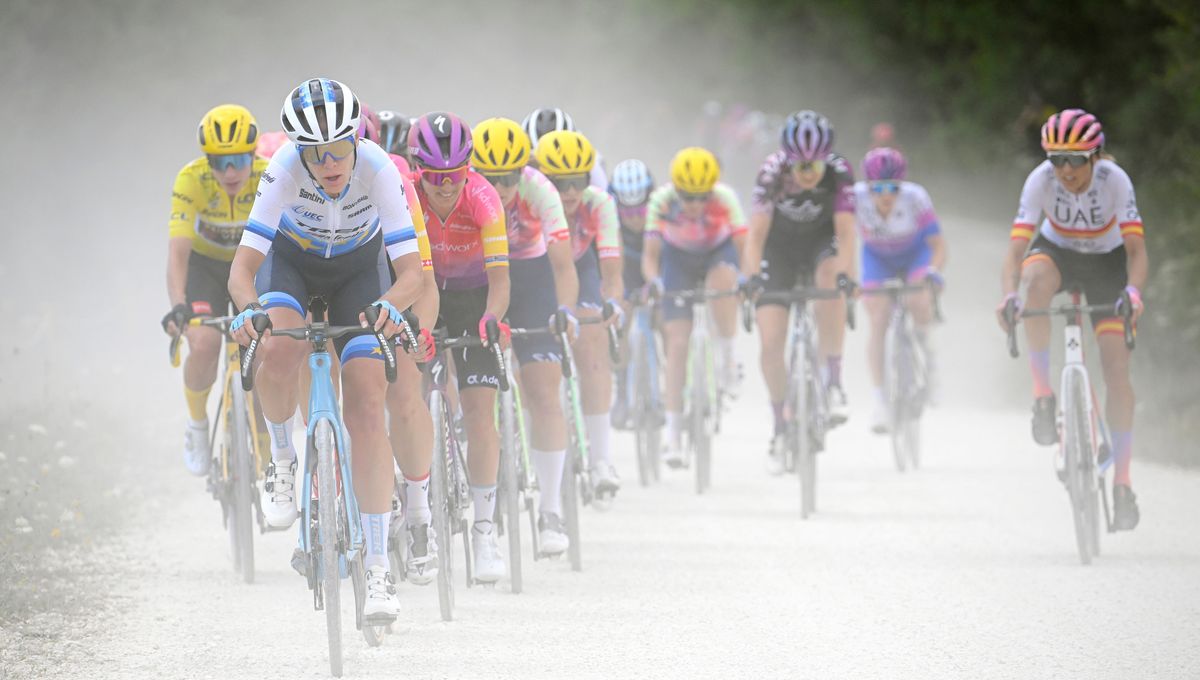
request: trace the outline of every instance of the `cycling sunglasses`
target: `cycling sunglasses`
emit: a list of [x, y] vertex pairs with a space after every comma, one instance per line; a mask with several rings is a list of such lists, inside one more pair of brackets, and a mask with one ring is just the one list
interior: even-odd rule
[[524, 169], [518, 169], [506, 173], [490, 174], [483, 174], [484, 178], [492, 185], [508, 188], [515, 186], [519, 183]]
[[248, 152], [247, 153], [229, 154], [208, 154], [207, 159], [211, 169], [215, 172], [223, 172], [231, 167], [237, 170], [243, 169], [249, 166], [253, 161], [253, 154]]
[[426, 183], [432, 186], [438, 186], [455, 185], [463, 183], [467, 180], [469, 171], [466, 165], [461, 167], [447, 170], [435, 170], [426, 168], [421, 170], [421, 180]]
[[336, 162], [344, 160], [354, 152], [355, 142], [353, 138], [347, 138], [324, 144], [299, 146], [301, 157], [304, 162], [311, 166], [321, 165], [330, 159]]
[[701, 202], [706, 202], [710, 197], [712, 192], [693, 193], [691, 192], [677, 191], [679, 197], [684, 203]]
[[648, 202], [637, 206], [629, 206], [618, 204], [617, 208], [619, 219], [623, 221], [646, 217], [648, 210]]
[[589, 185], [589, 177], [585, 174], [578, 175], [569, 175], [561, 177], [555, 177], [549, 178], [560, 194], [570, 189], [574, 189], [581, 192], [585, 190]]
[[1055, 168], [1060, 168], [1065, 165], [1069, 165], [1074, 168], [1082, 167], [1083, 165], [1087, 164], [1091, 156], [1090, 152], [1085, 153], [1057, 153], [1047, 154], [1047, 158]]
[[875, 181], [870, 183], [870, 189], [873, 194], [881, 195], [882, 194], [893, 194], [898, 193], [900, 187], [898, 182], [892, 181]]
[[817, 160], [813, 161], [802, 161], [795, 163], [793, 167], [800, 172], [806, 172], [823, 173], [825, 168], [825, 162], [821, 160]]

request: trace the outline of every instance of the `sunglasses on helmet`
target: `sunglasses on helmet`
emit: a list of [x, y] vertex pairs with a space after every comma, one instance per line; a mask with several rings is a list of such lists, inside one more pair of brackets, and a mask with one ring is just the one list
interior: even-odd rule
[[1082, 167], [1083, 165], [1087, 164], [1091, 156], [1091, 152], [1083, 153], [1055, 153], [1047, 154], [1048, 159], [1054, 167], [1060, 168], [1065, 165], [1069, 165], [1074, 168]]
[[447, 170], [435, 170], [426, 168], [421, 170], [421, 180], [424, 182], [433, 186], [441, 186], [461, 184], [467, 180], [469, 171], [466, 165], [461, 167]]
[[309, 165], [323, 165], [327, 160], [342, 161], [355, 151], [355, 142], [353, 138], [347, 138], [324, 144], [310, 145], [301, 145], [299, 148], [302, 160]]
[[873, 194], [881, 195], [882, 194], [893, 194], [898, 193], [900, 187], [898, 182], [892, 181], [874, 181], [870, 183], [870, 189]]
[[590, 182], [588, 175], [583, 174], [577, 175], [570, 175], [558, 177], [551, 177], [550, 181], [561, 194], [570, 189], [574, 189], [581, 192], [589, 186]]
[[483, 175], [486, 180], [494, 186], [498, 186], [508, 188], [515, 186], [519, 183], [524, 169], [518, 169], [506, 173], [486, 174]]
[[244, 153], [230, 154], [208, 154], [207, 159], [211, 169], [215, 172], [223, 172], [231, 167], [237, 170], [244, 169], [252, 163], [253, 159], [253, 154], [249, 152]]

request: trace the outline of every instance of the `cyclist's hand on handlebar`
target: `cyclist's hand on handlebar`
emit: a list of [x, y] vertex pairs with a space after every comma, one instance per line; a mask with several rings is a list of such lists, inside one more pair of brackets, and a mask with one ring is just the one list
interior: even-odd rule
[[744, 298], [749, 299], [754, 299], [765, 290], [765, 277], [760, 273], [756, 273], [744, 278], [739, 284], [739, 289]]
[[1138, 288], [1132, 285], [1127, 285], [1124, 289], [1125, 294], [1115, 302], [1114, 313], [1117, 316], [1123, 316], [1123, 305], [1126, 295], [1132, 304], [1132, 321], [1136, 322], [1144, 310], [1144, 305]]
[[256, 331], [254, 320], [259, 317], [266, 318], [265, 331], [261, 334], [264, 338], [268, 336], [271, 326], [269, 317], [259, 303], [251, 303], [234, 318], [230, 325], [230, 336], [242, 346], [248, 346], [252, 340], [259, 338], [260, 334]]
[[850, 298], [857, 298], [860, 290], [858, 283], [845, 273], [838, 273], [836, 280], [837, 288]]
[[[391, 338], [400, 331], [402, 316], [395, 306], [385, 300], [379, 300], [369, 305], [378, 308], [379, 314], [372, 330], [383, 334], [385, 338]], [[359, 313], [359, 323], [364, 329], [369, 327], [365, 313]]]
[[659, 276], [647, 281], [643, 288], [643, 294], [646, 299], [660, 299], [665, 291], [663, 279]]
[[169, 335], [174, 337], [181, 334], [190, 320], [195, 316], [191, 306], [184, 303], [176, 305], [163, 317], [161, 322], [164, 331]]
[[577, 339], [579, 331], [579, 322], [577, 318], [570, 307], [566, 305], [560, 305], [557, 312], [550, 317], [548, 323], [551, 327], [555, 326], [559, 311], [565, 316], [567, 323], [567, 336], [569, 341], [573, 342]]
[[415, 352], [410, 346], [410, 344], [405, 337], [400, 344], [404, 351], [413, 361], [423, 363], [433, 360], [436, 354], [436, 341], [430, 329], [424, 328], [420, 328], [416, 333]]
[[[1012, 327], [1019, 318], [1023, 307], [1023, 304], [1018, 294], [1014, 292], [1006, 295], [997, 307], [996, 312], [1000, 327], [1006, 332], [1010, 331]], [[1010, 308], [1013, 320], [1011, 325], [1008, 316]]]
[[930, 287], [939, 292], [944, 288], [945, 280], [942, 274], [935, 268], [929, 267], [926, 272], [924, 278], [925, 281]]
[[614, 298], [607, 298], [605, 305], [606, 309], [611, 310], [608, 316], [605, 320], [605, 325], [619, 327], [623, 326], [624, 318], [624, 310], [620, 302]]
[[488, 341], [487, 326], [489, 322], [496, 322], [500, 332], [500, 338], [501, 348], [506, 347], [511, 338], [511, 330], [509, 324], [499, 321], [494, 313], [488, 312], [481, 317], [478, 326], [479, 335], [485, 347], [491, 346]]

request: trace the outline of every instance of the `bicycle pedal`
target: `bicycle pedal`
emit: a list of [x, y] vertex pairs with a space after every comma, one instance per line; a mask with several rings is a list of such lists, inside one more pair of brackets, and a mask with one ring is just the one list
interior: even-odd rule
[[365, 625], [385, 627], [389, 629], [396, 620], [398, 616], [384, 613], [378, 613], [380, 614], [366, 615], [363, 616], [363, 622]]

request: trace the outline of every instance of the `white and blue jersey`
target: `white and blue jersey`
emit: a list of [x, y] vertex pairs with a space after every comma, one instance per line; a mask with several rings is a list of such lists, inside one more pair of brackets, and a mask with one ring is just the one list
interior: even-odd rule
[[294, 144], [287, 144], [278, 150], [260, 178], [257, 196], [242, 235], [241, 244], [267, 254], [278, 233], [282, 233], [304, 252], [328, 259], [349, 253], [369, 242], [381, 231], [389, 260], [418, 252], [418, 240], [401, 175], [386, 152], [370, 140], [359, 140], [357, 148], [357, 159], [349, 183], [339, 197], [329, 197], [308, 173]]
[[899, 183], [899, 191], [892, 209], [886, 217], [880, 214], [873, 201], [869, 182], [859, 181], [854, 186], [856, 222], [862, 246], [863, 284], [869, 287], [893, 277], [920, 278], [929, 267], [932, 253], [928, 241], [930, 237], [940, 234], [940, 226], [928, 193], [921, 185], [905, 181]]

